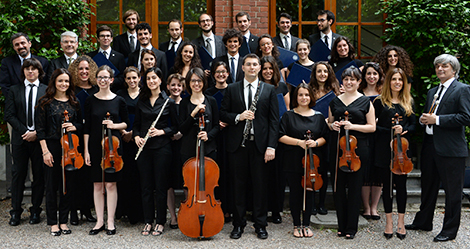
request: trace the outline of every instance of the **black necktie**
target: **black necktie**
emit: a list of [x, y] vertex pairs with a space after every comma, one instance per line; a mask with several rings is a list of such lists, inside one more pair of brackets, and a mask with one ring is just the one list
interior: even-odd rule
[[107, 55], [108, 55], [107, 51], [104, 51], [102, 52], [105, 57], [108, 58]]
[[235, 70], [234, 58], [235, 59], [234, 57], [229, 58], [231, 59], [230, 72], [232, 79], [232, 83], [235, 83], [236, 79]]
[[285, 44], [285, 48], [288, 50], [290, 50], [289, 41], [288, 40], [288, 36], [284, 36]]
[[251, 106], [252, 102], [252, 85], [250, 84], [248, 84], [248, 110]]
[[328, 40], [328, 36], [325, 35], [324, 38], [326, 46], [329, 48]]
[[32, 112], [33, 106], [33, 90], [34, 84], [30, 84], [28, 85], [30, 88], [28, 100], [28, 109], [27, 111], [28, 115], [27, 126], [29, 127], [33, 126], [33, 116]]
[[171, 45], [169, 49], [169, 50], [172, 49], [176, 52], [176, 46], [177, 42], [173, 41], [171, 41]]

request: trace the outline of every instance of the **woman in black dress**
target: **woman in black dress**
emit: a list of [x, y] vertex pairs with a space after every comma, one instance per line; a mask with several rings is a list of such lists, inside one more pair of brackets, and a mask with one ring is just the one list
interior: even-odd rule
[[[182, 135], [180, 131], [179, 131], [171, 137], [172, 159], [171, 168], [169, 172], [169, 187], [168, 191], [167, 204], [171, 218], [170, 223], [170, 228], [174, 229], [178, 228], [175, 199], [175, 189], [182, 189], [183, 187], [182, 167], [183, 163], [182, 161], [180, 152], [181, 148], [181, 141]], [[170, 75], [167, 80], [168, 94], [170, 98], [174, 100], [177, 113], [179, 117], [179, 109], [180, 103], [182, 99], [181, 95], [184, 89], [184, 79], [181, 74], [176, 73]]]
[[140, 83], [141, 75], [138, 69], [132, 66], [130, 66], [124, 70], [123, 74], [126, 85], [126, 89], [121, 89], [116, 94], [125, 100], [128, 112], [130, 125], [124, 130], [119, 131], [121, 134], [123, 153], [122, 157], [125, 165], [122, 170], [122, 174], [127, 176], [117, 183], [118, 189], [118, 201], [116, 213], [116, 218], [127, 216], [131, 225], [143, 220], [143, 213], [140, 189], [140, 178], [135, 159], [137, 148], [132, 135], [132, 130], [135, 117], [135, 111], [140, 91]]
[[[127, 107], [124, 99], [111, 92], [110, 87], [114, 80], [114, 74], [112, 69], [105, 65], [100, 67], [97, 71], [96, 77], [99, 91], [95, 94], [86, 99], [85, 105], [84, 148], [84, 154], [85, 164], [91, 167], [91, 179], [94, 184], [94, 197], [95, 209], [97, 216], [97, 222], [94, 227], [88, 234], [95, 235], [104, 230], [105, 230], [104, 217], [105, 198], [103, 193], [106, 189], [107, 219], [107, 226], [106, 233], [113, 236], [116, 232], [114, 221], [117, 202], [117, 186], [116, 182], [120, 180], [122, 176], [122, 172], [108, 173], [104, 173], [104, 180], [103, 177], [103, 171], [101, 167], [102, 155], [102, 147], [101, 142], [103, 138], [102, 130], [103, 126], [112, 130], [113, 136], [120, 138], [119, 130], [127, 129], [129, 122]], [[112, 120], [104, 120], [108, 111]], [[121, 152], [122, 148], [119, 148], [118, 154], [122, 154]]]
[[[367, 133], [371, 133], [375, 131], [375, 116], [374, 109], [368, 97], [361, 94], [357, 90], [361, 80], [361, 73], [356, 67], [352, 66], [343, 71], [342, 77], [345, 92], [335, 98], [330, 102], [328, 122], [330, 129], [337, 131], [339, 136], [343, 136], [345, 129], [350, 130], [350, 135], [355, 136], [357, 140], [357, 148], [355, 151], [361, 162], [361, 168], [355, 172], [346, 172], [338, 168], [336, 164], [336, 158], [330, 159], [330, 164], [334, 164], [335, 171], [335, 186], [336, 190], [334, 197], [337, 214], [338, 224], [338, 236], [344, 236], [348, 239], [353, 239], [357, 231], [359, 212], [361, 201], [361, 190], [363, 183], [363, 167], [367, 168], [369, 157], [369, 151]], [[335, 157], [339, 157], [341, 152], [337, 152], [335, 146], [330, 146], [335, 149], [329, 153]], [[342, 120], [345, 115], [346, 110], [349, 114], [349, 121]]]
[[[416, 125], [416, 117], [413, 110], [413, 100], [407, 87], [408, 83], [406, 74], [402, 69], [396, 68], [387, 74], [385, 80], [382, 93], [374, 102], [374, 106], [377, 119], [377, 130], [375, 133], [375, 165], [378, 170], [378, 175], [382, 178], [383, 186], [383, 192], [382, 196], [386, 218], [386, 225], [384, 235], [389, 240], [393, 235], [392, 204], [393, 200], [392, 195], [392, 183], [396, 189], [396, 197], [398, 213], [398, 221], [396, 233], [397, 237], [401, 239], [405, 239], [406, 233], [404, 223], [404, 218], [406, 210], [406, 204], [407, 194], [406, 185], [407, 175], [400, 175], [392, 174], [390, 168], [391, 155], [390, 150], [391, 132], [393, 128], [395, 134], [401, 134], [410, 141], [410, 133], [414, 132]], [[397, 112], [402, 119], [399, 125], [392, 125], [392, 119]]]
[[332, 66], [335, 73], [347, 66], [350, 62], [354, 61], [361, 71], [363, 66], [363, 62], [355, 58], [355, 49], [347, 37], [342, 36], [337, 38], [336, 38], [333, 44], [331, 52], [331, 58], [329, 62]]
[[[378, 173], [373, 166], [374, 164], [374, 153], [370, 153], [370, 160], [369, 167], [364, 172], [364, 184], [362, 188], [363, 212], [362, 216], [366, 219], [378, 220], [381, 218], [378, 214], [377, 208], [380, 198], [382, 190], [382, 182]], [[358, 91], [369, 97], [373, 104], [374, 99], [380, 94], [382, 88], [384, 75], [377, 62], [367, 62], [363, 68], [362, 75], [363, 80], [360, 83]], [[369, 134], [369, 146], [374, 149], [375, 146], [375, 139], [374, 134]]]
[[[174, 101], [168, 97], [164, 91], [161, 91], [162, 77], [162, 71], [155, 67], [147, 70], [143, 77], [144, 81], [136, 108], [136, 112], [133, 130], [134, 139], [136, 144], [142, 151], [137, 160], [137, 165], [139, 170], [142, 193], [142, 201], [145, 226], [140, 233], [145, 236], [151, 234], [157, 236], [162, 234], [166, 220], [166, 209], [168, 185], [168, 173], [172, 158], [171, 143], [171, 137], [178, 131], [178, 119]], [[155, 202], [157, 214], [155, 227], [151, 228], [155, 217]], [[155, 126], [151, 127], [152, 124], [156, 119], [160, 112], [162, 113]], [[147, 141], [143, 139], [149, 134]]]
[[[315, 101], [312, 89], [306, 83], [301, 83], [294, 91], [296, 98], [293, 99], [293, 109], [285, 113], [282, 117], [280, 127], [280, 137], [279, 141], [285, 145], [283, 153], [287, 154], [283, 158], [283, 168], [290, 190], [289, 204], [294, 222], [294, 230], [293, 235], [296, 237], [313, 237], [313, 232], [309, 227], [312, 208], [312, 192], [307, 190], [306, 200], [303, 199], [303, 189], [301, 184], [304, 168], [303, 170], [302, 158], [304, 157], [306, 148], [312, 148], [312, 152], [318, 156], [320, 161], [324, 160], [323, 153], [320, 147], [324, 146], [326, 142], [325, 138], [328, 132], [327, 124], [324, 117], [321, 113], [310, 109], [315, 105]], [[311, 133], [313, 139], [304, 139], [308, 129]], [[302, 204], [305, 200], [306, 205], [301, 222]], [[312, 162], [311, 167], [314, 167]]]
[[[71, 75], [71, 81], [75, 87], [74, 92], [80, 103], [81, 115], [82, 122], [84, 122], [85, 116], [84, 110], [86, 98], [97, 93], [99, 89], [96, 83], [96, 79], [95, 78], [98, 67], [91, 57], [85, 55], [84, 56], [80, 56], [69, 65], [69, 71]], [[93, 184], [90, 179], [90, 167], [81, 167], [74, 175], [69, 178], [69, 181], [73, 181], [72, 188], [76, 188], [70, 211], [70, 221], [71, 225], [78, 225], [79, 221], [77, 211], [79, 208], [81, 218], [86, 217], [87, 222], [96, 222], [97, 220], [91, 215], [91, 209], [93, 206]], [[80, 139], [79, 151], [83, 154], [84, 146], [83, 139]], [[78, 133], [80, 137], [82, 137], [83, 129]]]
[[[65, 179], [63, 179], [62, 172], [62, 157], [63, 153], [60, 141], [63, 135], [61, 130], [64, 129], [68, 132], [76, 132], [81, 129], [83, 125], [80, 110], [80, 105], [74, 94], [74, 86], [70, 80], [72, 75], [65, 69], [59, 68], [53, 72], [45, 95], [38, 100], [39, 105], [36, 125], [38, 140], [40, 141], [45, 167], [46, 204], [47, 224], [51, 226], [50, 232], [54, 236], [59, 236], [61, 233], [70, 235], [71, 231], [67, 226], [68, 215], [73, 197], [74, 192], [71, 188], [71, 182], [66, 179], [77, 172], [65, 171]], [[64, 111], [67, 110], [70, 122], [64, 123]], [[57, 191], [59, 191], [59, 203], [57, 203]], [[65, 183], [65, 188], [66, 192], [63, 191], [63, 183]], [[59, 213], [59, 221], [57, 218], [57, 210]]]
[[[219, 113], [216, 101], [212, 96], [205, 95], [204, 92], [207, 88], [207, 84], [204, 72], [201, 68], [193, 68], [188, 73], [185, 81], [190, 97], [182, 99], [180, 107], [180, 117], [181, 123], [180, 130], [183, 135], [182, 141], [181, 154], [182, 160], [184, 163], [188, 159], [196, 156], [196, 151], [195, 147], [198, 138], [205, 142], [204, 149], [204, 155], [216, 160], [217, 148], [216, 138], [219, 131]], [[204, 131], [199, 131], [198, 121], [199, 113], [202, 109], [204, 113], [205, 120], [207, 120]]]

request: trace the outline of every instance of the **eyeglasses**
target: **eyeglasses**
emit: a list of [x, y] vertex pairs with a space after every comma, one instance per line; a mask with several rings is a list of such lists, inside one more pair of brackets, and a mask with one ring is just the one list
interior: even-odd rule
[[98, 76], [97, 79], [99, 81], [107, 81], [112, 77], [106, 76]]
[[191, 79], [190, 82], [193, 83], [198, 83], [199, 84], [203, 82], [201, 79]]

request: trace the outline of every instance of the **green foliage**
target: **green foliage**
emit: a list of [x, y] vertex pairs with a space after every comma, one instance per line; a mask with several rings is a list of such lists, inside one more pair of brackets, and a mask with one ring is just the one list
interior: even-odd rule
[[468, 34], [469, 28], [468, 24], [470, 20], [470, 1], [461, 0], [457, 1], [453, 0], [422, 0], [418, 1], [408, 0], [381, 0], [382, 9], [376, 14], [387, 14], [386, 23], [388, 28], [386, 28], [384, 39], [386, 43], [401, 46], [408, 52], [415, 66], [414, 72], [413, 95], [417, 104], [417, 111], [421, 111], [425, 100], [427, 91], [439, 82], [436, 77], [433, 65], [433, 61], [435, 57], [443, 53], [447, 53], [457, 56], [461, 64], [460, 80], [464, 82], [470, 82], [470, 38]]
[[2, 30], [0, 34], [0, 46], [1, 50], [0, 59], [8, 56], [14, 53], [10, 39], [11, 35], [18, 32], [23, 32], [29, 35], [32, 42], [32, 53], [42, 56], [50, 60], [56, 58], [61, 54], [60, 49], [60, 34], [67, 30], [75, 32], [81, 36], [81, 40], [79, 48], [79, 53], [85, 53], [93, 50], [92, 44], [85, 32], [87, 31], [86, 25], [90, 24], [90, 17], [92, 14], [89, 4], [85, 3], [81, 0], [36, 0], [1, 0], [0, 7], [2, 11], [0, 15], [0, 26]]

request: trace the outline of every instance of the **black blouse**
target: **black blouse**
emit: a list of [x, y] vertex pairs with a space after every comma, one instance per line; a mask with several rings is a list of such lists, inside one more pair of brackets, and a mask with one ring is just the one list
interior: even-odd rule
[[[165, 101], [169, 98], [164, 91], [162, 91], [152, 107], [149, 99], [141, 99], [140, 97], [136, 106], [136, 111], [133, 130], [133, 137], [139, 136], [143, 139], [148, 132], [148, 130], [157, 117], [161, 110]], [[155, 128], [164, 130], [165, 134], [161, 136], [151, 137], [147, 140], [145, 148], [158, 149], [171, 142], [171, 137], [178, 132], [178, 118], [174, 100], [170, 98], [161, 116], [155, 126]]]
[[[347, 110], [349, 114], [349, 121], [354, 124], [367, 124], [367, 120], [366, 116], [370, 109], [370, 103], [371, 105], [370, 98], [362, 95], [347, 106], [337, 97], [336, 97], [331, 101], [329, 106], [335, 121], [340, 121], [344, 119], [344, 114]], [[365, 138], [367, 134], [354, 130], [350, 130], [350, 135], [356, 136], [356, 138]], [[341, 129], [341, 135], [344, 135], [344, 129]]]
[[[330, 64], [332, 67], [335, 73], [336, 73], [343, 68], [352, 61], [349, 57], [344, 57], [346, 58], [338, 58], [340, 59], [336, 62], [330, 62]], [[364, 65], [362, 61], [357, 59], [354, 59], [354, 61], [356, 64], [358, 68]]]
[[127, 106], [128, 113], [130, 124], [126, 129], [128, 131], [132, 130], [135, 117], [135, 109], [138, 101], [138, 97], [134, 98], [134, 99], [130, 97], [128, 92], [127, 89], [122, 89], [117, 92], [117, 95], [122, 97], [124, 99]]
[[[181, 123], [180, 130], [183, 135], [182, 142], [181, 154], [191, 156], [195, 156], [195, 150], [197, 135], [199, 132], [199, 119], [197, 114], [194, 119], [190, 114], [196, 106], [190, 101], [190, 97], [183, 99], [180, 104], [180, 117]], [[206, 155], [216, 150], [217, 148], [216, 139], [215, 139], [220, 129], [219, 124], [219, 113], [217, 104], [216, 99], [212, 97], [204, 94], [205, 98], [203, 104], [206, 106], [205, 111], [205, 120], [206, 122], [205, 129], [207, 132], [208, 139], [205, 143], [205, 153]]]
[[[328, 132], [328, 128], [323, 115], [319, 112], [315, 111], [315, 114], [311, 116], [303, 116], [293, 111], [295, 110], [289, 110], [283, 114], [280, 124], [280, 131], [279, 138], [285, 135], [294, 138], [305, 140], [306, 131], [310, 130], [314, 140], [316, 140], [322, 137], [325, 138]], [[303, 166], [301, 162], [305, 152], [306, 151], [299, 146], [287, 145], [285, 143], [283, 152], [285, 153], [283, 164], [284, 171], [297, 172], [302, 172], [302, 168]], [[322, 146], [318, 148], [312, 148], [314, 154], [316, 154], [322, 162], [323, 151]]]
[[[375, 140], [376, 144], [375, 149], [375, 162], [374, 162], [377, 167], [381, 167], [385, 168], [389, 167], [391, 158], [391, 149], [390, 145], [391, 137], [391, 127], [395, 125], [392, 122], [392, 117], [393, 119], [396, 112], [403, 120], [398, 123], [403, 127], [403, 131], [408, 131], [403, 137], [407, 138], [409, 141], [411, 133], [414, 133], [416, 126], [416, 117], [414, 113], [409, 116], [406, 116], [404, 108], [398, 104], [393, 104], [393, 108], [391, 108], [386, 105], [384, 106], [379, 96], [373, 103], [375, 109], [375, 113], [378, 120], [376, 125]], [[412, 155], [408, 155], [409, 157]]]
[[37, 108], [39, 115], [36, 115], [36, 122], [37, 126], [36, 128], [38, 140], [51, 139], [60, 140], [61, 136], [61, 129], [64, 118], [64, 111], [67, 110], [68, 111], [69, 121], [78, 129], [73, 133], [78, 133], [83, 128], [82, 115], [80, 109], [80, 103], [76, 106], [71, 105], [70, 101], [61, 101], [54, 99], [50, 103], [44, 106], [44, 108], [39, 105]]

